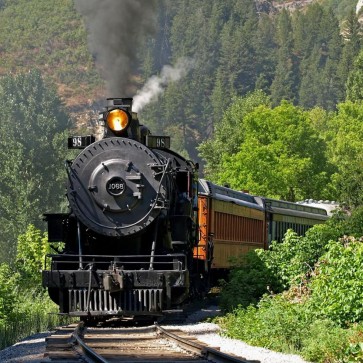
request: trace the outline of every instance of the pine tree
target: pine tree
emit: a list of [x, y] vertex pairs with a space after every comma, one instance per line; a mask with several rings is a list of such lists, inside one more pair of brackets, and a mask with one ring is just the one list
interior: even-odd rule
[[352, 11], [348, 17], [343, 23], [342, 30], [344, 41], [344, 47], [342, 53], [341, 59], [339, 64], [338, 73], [340, 79], [340, 83], [344, 85], [343, 89], [340, 90], [342, 94], [340, 98], [343, 99], [346, 95], [346, 90], [345, 88], [349, 73], [353, 69], [354, 61], [358, 55], [362, 45], [362, 37], [361, 26], [359, 22], [356, 14]]
[[279, 47], [277, 54], [277, 64], [273, 81], [270, 89], [271, 91], [271, 98], [273, 105], [278, 105], [282, 99], [294, 102], [296, 98], [296, 87], [298, 70], [296, 57], [293, 53], [293, 41], [291, 19], [289, 13], [284, 9], [279, 16], [277, 22], [276, 41]]
[[[343, 87], [338, 76], [338, 66], [341, 55], [342, 41], [339, 31], [339, 24], [332, 10], [330, 9], [324, 9], [318, 4], [314, 4], [309, 6], [305, 14], [298, 16], [296, 26], [295, 49], [297, 49], [301, 60], [300, 69], [299, 104], [308, 108], [318, 105], [330, 109], [334, 109], [336, 104], [340, 98], [339, 90]], [[306, 25], [304, 29], [300, 26], [304, 23]]]
[[255, 67], [256, 76], [255, 89], [260, 89], [266, 92], [268, 92], [274, 77], [274, 74], [277, 62], [276, 55], [277, 46], [274, 39], [275, 29], [274, 22], [271, 17], [266, 14], [260, 14], [258, 22], [258, 26], [255, 40], [253, 44], [255, 51], [256, 62]]
[[363, 51], [361, 51], [354, 63], [354, 66], [348, 77], [346, 85], [346, 94], [347, 100], [354, 101], [359, 101], [363, 100]]

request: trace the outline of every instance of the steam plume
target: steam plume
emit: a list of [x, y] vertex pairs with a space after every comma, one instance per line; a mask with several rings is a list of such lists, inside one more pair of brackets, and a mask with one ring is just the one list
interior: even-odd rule
[[96, 64], [99, 66], [107, 85], [108, 92], [110, 97], [121, 96], [132, 93], [132, 71], [137, 59], [137, 53], [142, 37], [148, 34], [153, 34], [156, 30], [156, 0], [75, 0], [75, 6], [79, 13], [83, 16], [88, 32], [88, 39], [90, 50], [96, 59]]
[[169, 83], [176, 81], [185, 76], [193, 66], [193, 60], [189, 58], [179, 58], [175, 66], [164, 65], [159, 76], [152, 76], [146, 83], [141, 90], [137, 92], [133, 99], [133, 109], [136, 113], [140, 111], [149, 103], [157, 100], [159, 96], [164, 90]]

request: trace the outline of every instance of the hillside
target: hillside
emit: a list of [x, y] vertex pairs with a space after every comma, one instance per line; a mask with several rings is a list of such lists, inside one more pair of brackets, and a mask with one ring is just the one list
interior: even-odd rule
[[27, 72], [32, 69], [36, 68], [40, 69], [43, 75], [51, 80], [56, 86], [63, 100], [70, 111], [78, 111], [100, 96], [102, 92], [102, 82], [95, 67], [94, 62], [88, 50], [86, 39], [86, 31], [80, 16], [76, 13], [72, 0], [18, 0], [16, 1], [5, 1], [0, 11], [0, 74]]
[[[105, 90], [104, 84], [95, 65], [96, 57], [91, 55], [87, 43], [87, 34], [82, 17], [76, 12], [73, 0], [2, 0], [0, 10], [0, 75], [24, 72], [37, 68], [56, 85], [58, 92], [68, 109], [76, 119], [80, 118], [83, 125], [89, 118], [89, 110], [97, 108], [95, 104], [104, 98]], [[131, 44], [137, 47], [141, 61], [137, 66], [143, 68], [136, 71], [140, 83], [145, 77], [159, 72], [163, 65], [176, 57], [172, 49], [177, 49], [179, 45], [173, 44], [172, 23], [176, 28], [177, 24], [173, 19], [179, 16], [182, 10], [179, 6], [179, 2], [173, 2], [158, 0], [156, 9], [160, 24], [164, 24], [158, 30], [154, 40], [146, 47], [142, 44]], [[356, 0], [307, 0], [285, 1], [255, 0], [262, 9], [274, 9], [275, 13], [283, 8], [295, 10], [316, 2], [328, 5], [332, 5], [340, 18], [344, 16], [351, 10], [355, 8]], [[185, 45], [192, 48], [185, 50], [187, 54], [192, 55], [194, 45]], [[190, 0], [189, 11], [195, 7], [194, 2]], [[189, 20], [193, 18], [187, 11], [185, 15]], [[216, 53], [213, 48], [209, 52]], [[146, 66], [150, 70], [145, 73]], [[226, 21], [222, 19], [217, 21]]]

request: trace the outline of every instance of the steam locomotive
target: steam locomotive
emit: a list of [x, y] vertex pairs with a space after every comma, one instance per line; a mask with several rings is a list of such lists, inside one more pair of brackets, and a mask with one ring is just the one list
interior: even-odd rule
[[170, 137], [152, 135], [146, 127], [140, 124], [136, 113], [132, 112], [132, 98], [113, 98], [108, 100], [105, 110], [100, 113], [99, 120], [104, 126], [104, 137], [96, 142], [95, 136], [77, 136], [68, 138], [68, 148], [81, 150], [74, 160], [66, 161], [67, 181], [67, 196], [70, 208], [68, 213], [49, 213], [44, 215], [48, 225], [48, 238], [50, 243], [63, 241], [63, 248], [48, 256], [48, 265], [42, 273], [43, 286], [47, 288], [51, 298], [59, 307], [60, 313], [79, 316], [83, 319], [102, 319], [114, 316], [159, 316], [180, 308], [187, 300], [205, 292], [208, 288], [211, 275], [216, 271], [229, 270], [231, 257], [256, 248], [267, 248], [271, 240], [281, 240], [287, 229], [292, 228], [301, 234], [314, 224], [324, 222], [328, 217], [325, 209], [258, 197], [217, 185], [197, 177], [198, 166], [170, 149]]

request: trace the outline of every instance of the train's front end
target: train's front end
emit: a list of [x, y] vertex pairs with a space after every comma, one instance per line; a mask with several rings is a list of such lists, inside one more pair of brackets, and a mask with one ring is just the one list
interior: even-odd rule
[[175, 308], [189, 297], [190, 275], [190, 252], [196, 243], [194, 229], [195, 224], [192, 204], [195, 196], [194, 183], [194, 165], [169, 150], [170, 138], [163, 136], [158, 137], [150, 135], [148, 129], [140, 125], [136, 114], [132, 112], [132, 99], [118, 99], [109, 99], [105, 111], [100, 114], [100, 120], [105, 126], [104, 137], [97, 141], [91, 136], [69, 138], [68, 145], [71, 149], [83, 149], [74, 160], [65, 162], [68, 176], [67, 195], [70, 209], [68, 213], [47, 214], [49, 242], [61, 248], [56, 254], [49, 255], [48, 268], [43, 271], [43, 286], [47, 288], [52, 299], [59, 305], [61, 313], [90, 318], [97, 318], [118, 315], [128, 316], [143, 315], [160, 315]]

